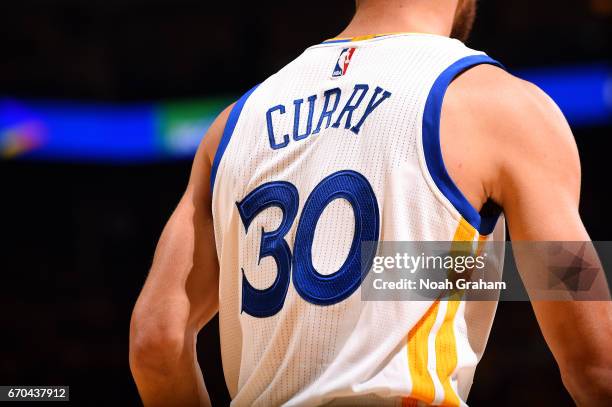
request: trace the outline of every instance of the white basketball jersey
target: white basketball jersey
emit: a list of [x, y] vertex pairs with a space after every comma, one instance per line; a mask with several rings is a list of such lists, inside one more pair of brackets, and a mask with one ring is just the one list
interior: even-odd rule
[[465, 70], [482, 63], [498, 64], [487, 56], [447, 37], [421, 34], [395, 34], [330, 41], [308, 48], [302, 55], [243, 96], [232, 109], [214, 161], [211, 178], [215, 236], [220, 269], [220, 331], [224, 373], [234, 406], [394, 405], [465, 405], [477, 362], [482, 355], [495, 312], [496, 302], [438, 301], [362, 301], [360, 294], [360, 244], [364, 241], [403, 241], [504, 240], [504, 220], [479, 214], [456, 187], [444, 167], [439, 140], [440, 115], [444, 94], [452, 79]]

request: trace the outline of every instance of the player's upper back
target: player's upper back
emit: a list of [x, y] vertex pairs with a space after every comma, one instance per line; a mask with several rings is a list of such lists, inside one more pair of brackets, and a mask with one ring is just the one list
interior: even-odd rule
[[[212, 166], [211, 182], [216, 241], [220, 267], [220, 314], [224, 370], [230, 391], [238, 404], [318, 403], [355, 390], [350, 383], [361, 383], [362, 394], [376, 394], [376, 380], [354, 364], [354, 353], [377, 352], [378, 358], [367, 362], [396, 377], [414, 374], [406, 364], [406, 372], [395, 372], [403, 362], [406, 337], [432, 304], [363, 303], [359, 297], [362, 263], [374, 255], [360, 252], [362, 241], [450, 241], [458, 237], [468, 241], [493, 232], [498, 217], [485, 218], [470, 206], [444, 169], [439, 144], [439, 120], [444, 91], [454, 77], [472, 65], [496, 62], [450, 38], [421, 34], [400, 34], [370, 37], [359, 41], [333, 40], [308, 48], [301, 56], [240, 98], [230, 114]], [[403, 394], [414, 394], [418, 376], [397, 384]], [[484, 341], [469, 351], [480, 353]]]
[[416, 166], [427, 183], [443, 204], [465, 219], [475, 228], [487, 235], [494, 225], [486, 225], [453, 184], [444, 168], [439, 145], [440, 112], [446, 88], [457, 75], [474, 66], [485, 63], [500, 65], [483, 53], [470, 49], [457, 40], [435, 35], [407, 33], [364, 37], [348, 40], [334, 39], [311, 47], [281, 70], [242, 96], [232, 109], [214, 159], [211, 177], [211, 186], [218, 246], [223, 247], [224, 229], [235, 208], [227, 204], [237, 202], [258, 187], [267, 182], [299, 177], [300, 207], [308, 196], [301, 195], [321, 182], [314, 174], [328, 176], [339, 170], [363, 170], [374, 190], [385, 185], [395, 169]]

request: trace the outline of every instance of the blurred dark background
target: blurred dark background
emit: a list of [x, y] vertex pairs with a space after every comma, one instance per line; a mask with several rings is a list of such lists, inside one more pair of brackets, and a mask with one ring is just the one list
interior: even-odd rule
[[[139, 399], [128, 367], [128, 333], [130, 313], [150, 265], [157, 238], [186, 185], [190, 167], [189, 159], [142, 164], [96, 164], [80, 162], [35, 161], [26, 159], [0, 160], [1, 183], [2, 279], [0, 286], [0, 385], [71, 385], [71, 399], [81, 404], [138, 405]], [[211, 3], [200, 0], [117, 0], [95, 1], [59, 0], [3, 0], [0, 6], [0, 96], [29, 100], [61, 100], [120, 102], [147, 101], [241, 94], [301, 53], [308, 46], [334, 36], [348, 23], [353, 11], [353, 1]], [[470, 46], [485, 50], [512, 70], [533, 67], [610, 62], [612, 2], [605, 0], [546, 0], [482, 1]], [[501, 303], [485, 355], [478, 368], [469, 401], [471, 405], [571, 405], [553, 359], [542, 338], [528, 303]], [[593, 240], [612, 240], [612, 220], [609, 215], [609, 140], [611, 125], [600, 125], [573, 128], [583, 161], [582, 217]], [[218, 406], [228, 402], [218, 351], [217, 325], [215, 320], [200, 336], [199, 355], [209, 389]]]

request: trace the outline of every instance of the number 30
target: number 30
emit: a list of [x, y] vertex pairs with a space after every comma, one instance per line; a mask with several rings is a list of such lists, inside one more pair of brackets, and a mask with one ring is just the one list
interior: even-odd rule
[[[267, 208], [276, 207], [282, 210], [282, 220], [280, 225], [274, 232], [263, 231], [261, 239], [259, 260], [271, 256], [275, 261], [277, 268], [276, 278], [270, 287], [260, 290], [252, 287], [242, 269], [242, 310], [251, 316], [263, 318], [275, 315], [283, 306], [289, 285], [291, 269], [293, 283], [300, 296], [311, 303], [324, 306], [335, 304], [345, 299], [357, 290], [361, 281], [362, 270], [367, 271], [371, 265], [375, 253], [373, 249], [361, 255], [361, 243], [367, 241], [377, 241], [379, 234], [379, 210], [375, 194], [368, 180], [357, 171], [343, 170], [332, 174], [322, 180], [314, 189], [306, 201], [298, 224], [292, 256], [291, 250], [284, 238], [289, 231], [296, 217], [299, 204], [299, 195], [296, 187], [288, 182], [269, 182], [258, 187], [236, 204], [246, 232], [256, 216]], [[312, 260], [312, 246], [317, 223], [325, 208], [334, 200], [342, 198], [350, 203], [355, 217], [355, 224], [353, 240], [346, 260], [337, 272], [329, 275], [322, 275], [315, 270]]]

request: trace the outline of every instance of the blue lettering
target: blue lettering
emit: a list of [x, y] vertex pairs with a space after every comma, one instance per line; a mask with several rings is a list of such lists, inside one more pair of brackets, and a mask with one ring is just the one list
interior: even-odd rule
[[[363, 115], [357, 124], [350, 129], [353, 133], [358, 134], [363, 124], [368, 116], [385, 100], [391, 96], [391, 93], [377, 86], [369, 102]], [[382, 92], [382, 96], [376, 101], [376, 97]]]
[[303, 103], [303, 99], [298, 99], [294, 100], [295, 112], [294, 116], [293, 139], [296, 141], [303, 139], [307, 137], [311, 134], [312, 128], [312, 122], [314, 111], [314, 107], [317, 96], [313, 95], [308, 98], [309, 106], [307, 122], [306, 130], [304, 134], [300, 135], [299, 132], [300, 114], [301, 104]]
[[[341, 90], [338, 88], [334, 88], [325, 91], [324, 93], [325, 99], [324, 106], [316, 128], [313, 132], [313, 134], [319, 133], [324, 119], [327, 119], [327, 122], [324, 128], [328, 128], [330, 125], [332, 115], [335, 111], [338, 105], [340, 98], [341, 94]], [[330, 99], [332, 94], [336, 95], [334, 102], [333, 107], [328, 110], [329, 106]]]
[[[323, 106], [315, 128], [313, 131], [313, 118], [317, 100], [317, 95], [311, 95], [307, 99], [301, 98], [293, 100], [294, 110], [292, 134], [286, 133], [282, 135], [276, 134], [273, 121], [273, 114], [283, 115], [287, 112], [285, 105], [279, 104], [267, 110], [266, 117], [268, 136], [271, 148], [277, 150], [288, 146], [291, 140], [299, 141], [330, 127], [349, 129], [355, 134], [359, 133], [366, 120], [376, 108], [393, 94], [377, 85], [357, 123], [353, 125], [353, 115], [361, 106], [370, 88], [369, 84], [355, 84], [352, 92], [336, 118], [334, 113], [338, 110], [341, 97], [341, 89], [337, 87], [323, 91]], [[301, 109], [306, 99], [308, 103], [308, 113], [305, 126], [301, 121]], [[280, 117], [275, 117], [278, 125], [284, 123]], [[300, 128], [304, 129], [300, 135]], [[281, 130], [285, 130], [283, 125]]]
[[[368, 84], [357, 84], [354, 88], [353, 92], [350, 97], [334, 124], [333, 123], [331, 127], [338, 128], [345, 113], [347, 113], [346, 121], [344, 127], [345, 129], [349, 129], [351, 126], [351, 122], [353, 111], [357, 109], [361, 103], [365, 96], [369, 88]], [[359, 91], [362, 91], [356, 102], [352, 105], [351, 103]]]
[[272, 118], [272, 113], [278, 110], [281, 114], [285, 114], [285, 109], [284, 105], [278, 105], [269, 109], [266, 114], [267, 127], [270, 144], [272, 149], [279, 149], [285, 147], [289, 144], [289, 135], [287, 134], [283, 135], [283, 142], [278, 144], [276, 143], [273, 129]]

